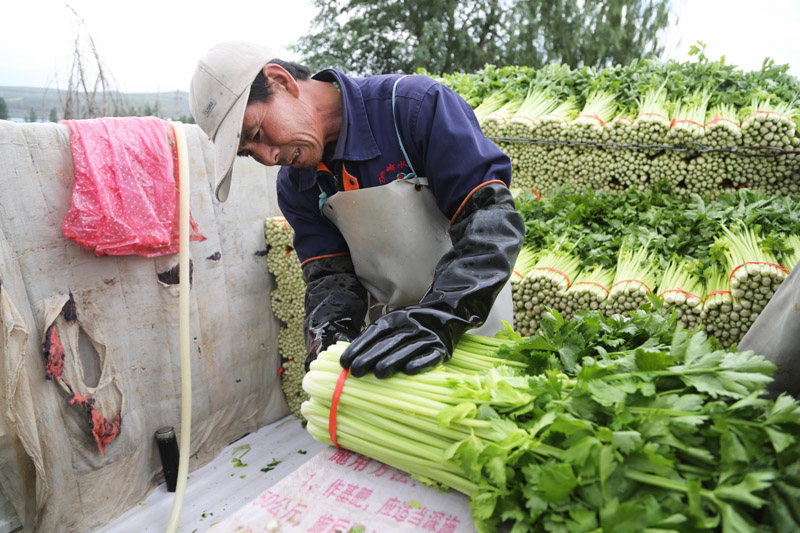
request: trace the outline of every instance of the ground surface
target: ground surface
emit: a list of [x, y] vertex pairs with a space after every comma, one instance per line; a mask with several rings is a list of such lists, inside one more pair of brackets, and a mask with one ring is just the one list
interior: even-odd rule
[[[252, 500], [320, 452], [325, 446], [313, 440], [296, 418], [290, 415], [251, 434], [230, 445], [209, 464], [189, 474], [186, 493], [178, 531], [182, 533], [201, 532]], [[175, 493], [168, 492], [163, 483], [137, 506], [94, 533], [119, 533], [164, 532], [168, 524]]]

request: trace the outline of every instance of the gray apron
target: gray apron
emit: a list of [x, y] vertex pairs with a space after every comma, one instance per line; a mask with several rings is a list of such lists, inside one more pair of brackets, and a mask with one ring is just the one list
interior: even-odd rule
[[774, 397], [781, 393], [786, 392], [796, 397], [800, 396], [800, 264], [790, 272], [738, 345], [739, 350], [752, 350], [757, 354], [762, 355], [777, 366], [773, 382], [767, 385], [769, 392]]
[[[357, 276], [384, 313], [394, 308], [418, 303], [432, 284], [435, 268], [441, 258], [453, 246], [448, 233], [450, 223], [438, 207], [425, 179], [416, 176], [397, 130], [400, 145], [411, 170], [410, 174], [389, 184], [361, 190], [341, 191], [327, 198], [322, 195], [320, 208], [324, 216], [334, 223], [346, 240]], [[502, 319], [512, 325], [513, 313], [510, 279], [499, 294], [484, 325], [469, 332], [489, 336], [504, 328]]]

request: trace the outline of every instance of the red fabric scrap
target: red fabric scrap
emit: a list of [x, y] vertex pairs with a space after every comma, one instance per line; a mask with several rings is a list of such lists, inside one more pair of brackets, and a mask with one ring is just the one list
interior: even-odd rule
[[46, 333], [46, 339], [43, 345], [43, 349], [46, 359], [46, 380], [60, 380], [63, 374], [65, 357], [65, 350], [57, 332], [54, 324], [51, 324]]
[[[95, 402], [95, 398], [87, 398], [73, 391], [73, 395], [69, 402], [70, 406], [71, 405], [77, 404], [85, 409], [89, 412], [93, 409], [93, 406]], [[70, 386], [70, 390], [72, 390]]]
[[[65, 236], [98, 255], [138, 255], [153, 257], [177, 253], [179, 249], [179, 212], [178, 197], [179, 177], [176, 144], [172, 127], [167, 121], [153, 117], [107, 117], [98, 119], [61, 121], [70, 128], [70, 139], [75, 175], [72, 194], [72, 204], [62, 224], [62, 231]], [[205, 240], [194, 221], [190, 217], [191, 241]]]
[[[74, 391], [73, 387], [63, 378], [63, 374], [65, 362], [65, 349], [56, 330], [56, 325], [54, 321], [47, 329], [42, 347], [46, 360], [46, 380], [56, 381], [70, 393], [69, 405], [76, 405], [84, 410], [89, 418], [90, 429], [100, 451], [105, 455], [105, 446], [117, 437], [120, 431], [121, 425], [121, 412], [112, 420], [108, 419], [95, 410], [95, 397], [86, 397]], [[77, 320], [76, 306], [71, 293], [70, 298], [65, 304], [61, 314], [69, 321], [73, 322]]]
[[[70, 406], [76, 404], [85, 410], [89, 418], [91, 432], [95, 440], [100, 451], [105, 455], [105, 446], [117, 437], [121, 428], [121, 413], [117, 414], [113, 421], [108, 419], [94, 409], [95, 398], [87, 398], [77, 393], [73, 392], [72, 398], [69, 401]], [[65, 383], [70, 390], [73, 390], [69, 385]]]
[[108, 419], [94, 409], [90, 409], [92, 433], [100, 451], [105, 455], [105, 446], [117, 437], [120, 431], [121, 425], [121, 413], [117, 414], [113, 421]]

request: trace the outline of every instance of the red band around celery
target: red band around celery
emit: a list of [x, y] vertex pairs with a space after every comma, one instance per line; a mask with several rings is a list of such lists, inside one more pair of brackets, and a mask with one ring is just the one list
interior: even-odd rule
[[705, 125], [706, 127], [715, 125], [716, 123], [721, 122], [728, 122], [734, 125], [738, 128], [740, 128], [740, 124], [734, 120], [729, 119], [718, 116], [714, 116], [716, 117], [710, 121]]
[[765, 111], [759, 110], [749, 116], [742, 121], [742, 125], [743, 124], [754, 117], [759, 114], [776, 114], [781, 116], [792, 122], [793, 122], [793, 119], [783, 113], [775, 111]]
[[786, 268], [778, 264], [768, 262], [754, 261], [750, 261], [741, 264], [734, 268], [731, 273], [729, 277], [729, 282], [732, 280], [735, 273], [740, 268], [749, 264], [761, 264], [775, 267], [781, 270], [788, 275], [789, 271]]
[[569, 276], [565, 273], [557, 269], [550, 267], [535, 267], [531, 270], [547, 270], [555, 272], [561, 275], [566, 279], [567, 283], [567, 288], [569, 288], [571, 284], [571, 282]]
[[551, 114], [550, 114], [545, 117], [553, 117], [561, 120], [566, 123], [568, 123], [571, 121], [566, 117], [561, 115]]
[[597, 283], [598, 282], [586, 281], [575, 282], [575, 286], [582, 284], [588, 284], [596, 286], [600, 288], [608, 294], [609, 290], [601, 284]]
[[675, 124], [682, 123], [688, 123], [693, 124], [699, 127], [704, 128], [704, 124], [697, 122], [693, 120], [685, 119], [673, 119], [671, 124], [670, 127], [674, 126]]
[[273, 217], [273, 220], [277, 223], [281, 224], [286, 232], [290, 231], [291, 229], [290, 225], [288, 223], [287, 219], [284, 217]]
[[512, 273], [516, 275], [520, 277], [518, 278], [524, 279], [524, 275], [520, 273], [520, 272], [515, 269], [512, 271], [514, 272]]
[[731, 294], [731, 291], [729, 290], [720, 290], [718, 291], [714, 291], [708, 294], [707, 297], [708, 298], [709, 298], [713, 295], [720, 294]]
[[536, 196], [536, 200], [540, 200], [541, 198], [541, 197], [537, 191], [535, 189], [531, 188], [531, 192]]
[[640, 114], [637, 118], [645, 116], [654, 116], [666, 119], [668, 120], [668, 117], [662, 114], [658, 113], [640, 113]]
[[503, 123], [504, 125], [507, 121], [505, 117], [499, 114], [495, 113], [490, 113], [492, 114], [487, 115], [487, 119], [489, 117], [497, 117], [503, 121]]
[[525, 119], [529, 121], [533, 124], [535, 125], [536, 124], [536, 120], [530, 117], [523, 115], [514, 115], [516, 116], [512, 117], [512, 120], [519, 118], [521, 119]]
[[652, 290], [643, 281], [634, 279], [625, 279], [617, 282], [613, 284], [611, 288], [613, 288], [618, 285], [627, 282], [635, 282], [640, 284], [646, 288], [649, 291], [647, 292], [652, 294]]
[[660, 297], [667, 293], [674, 292], [682, 293], [688, 297], [695, 297], [702, 301], [704, 300], [699, 296], [679, 288], [674, 288], [676, 289], [671, 289], [664, 291], [659, 294], [659, 298]]
[[340, 374], [332, 397], [329, 418], [329, 433], [332, 443], [338, 448], [340, 448], [336, 438], [337, 418], [337, 412], [339, 400], [345, 381], [349, 374], [349, 369], [345, 369], [343, 368]]
[[596, 114], [584, 114], [579, 116], [583, 117], [590, 118], [597, 120], [601, 125], [601, 126], [605, 127], [605, 122]]

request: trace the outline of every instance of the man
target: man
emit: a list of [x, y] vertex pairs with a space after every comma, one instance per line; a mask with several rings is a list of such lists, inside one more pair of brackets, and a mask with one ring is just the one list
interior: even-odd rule
[[306, 367], [320, 352], [338, 340], [352, 341], [340, 361], [356, 378], [372, 371], [381, 379], [397, 372], [420, 373], [449, 358], [462, 333], [484, 324], [501, 290], [506, 294], [505, 314], [496, 305], [494, 311], [510, 322], [510, 290], [507, 281], [524, 237], [524, 225], [508, 189], [511, 176], [510, 159], [482, 134], [470, 106], [454, 92], [427, 77], [391, 75], [352, 79], [335, 70], [325, 70], [311, 77], [308, 68], [279, 60], [270, 48], [250, 43], [234, 42], [217, 45], [198, 63], [190, 88], [191, 111], [196, 121], [215, 143], [218, 200], [227, 199], [235, 155], [248, 156], [265, 165], [282, 165], [277, 182], [279, 206], [295, 232], [294, 242], [307, 286], [304, 324], [308, 354]]

